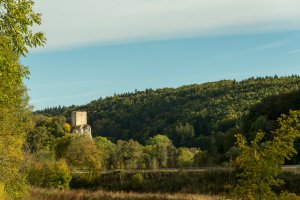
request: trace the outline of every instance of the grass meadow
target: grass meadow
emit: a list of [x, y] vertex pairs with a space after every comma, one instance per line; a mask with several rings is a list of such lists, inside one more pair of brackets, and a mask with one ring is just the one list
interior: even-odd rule
[[221, 198], [216, 196], [195, 194], [177, 193], [172, 194], [164, 193], [145, 193], [123, 192], [111, 192], [99, 190], [100, 191], [78, 190], [64, 190], [52, 189], [34, 188], [30, 188], [30, 199], [33, 200], [217, 200]]

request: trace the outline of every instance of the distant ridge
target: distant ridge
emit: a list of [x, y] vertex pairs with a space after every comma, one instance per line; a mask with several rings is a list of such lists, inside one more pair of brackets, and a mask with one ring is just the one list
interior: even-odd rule
[[[85, 105], [80, 106], [60, 107], [47, 108], [43, 110], [36, 111], [35, 113], [48, 115], [52, 116], [57, 115], [64, 115], [69, 119], [71, 111], [78, 110], [86, 110], [89, 114], [88, 122], [92, 127], [94, 137], [99, 135], [108, 137], [114, 141], [121, 139], [126, 140], [133, 139], [143, 143], [149, 138], [157, 134], [165, 134], [171, 139], [176, 146], [197, 146], [206, 149], [211, 148], [208, 139], [212, 136], [220, 135], [220, 137], [231, 137], [235, 132], [240, 131], [244, 121], [249, 111], [259, 104], [267, 97], [285, 95], [300, 90], [300, 77], [296, 75], [284, 77], [266, 77], [250, 78], [242, 81], [226, 80], [201, 84], [186, 85], [178, 88], [148, 89], [144, 91], [137, 91], [133, 93], [125, 93], [95, 100]], [[224, 152], [226, 148], [226, 139], [224, 139]], [[228, 143], [232, 143], [231, 139], [228, 139]]]

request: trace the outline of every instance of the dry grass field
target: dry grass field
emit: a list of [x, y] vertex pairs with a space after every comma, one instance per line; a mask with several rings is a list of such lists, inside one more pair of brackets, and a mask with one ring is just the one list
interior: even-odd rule
[[30, 199], [35, 200], [215, 200], [220, 199], [220, 197], [214, 196], [205, 195], [191, 194], [177, 193], [179, 194], [170, 194], [150, 193], [146, 193], [118, 192], [96, 191], [94, 192], [86, 190], [62, 190], [52, 189], [30, 188]]

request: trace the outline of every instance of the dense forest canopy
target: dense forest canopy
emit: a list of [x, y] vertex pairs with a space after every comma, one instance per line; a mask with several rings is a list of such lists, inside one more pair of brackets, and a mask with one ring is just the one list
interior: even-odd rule
[[[158, 134], [162, 134], [168, 136], [176, 147], [184, 146], [187, 147], [199, 147], [203, 150], [208, 150], [212, 156], [219, 160], [227, 159], [223, 155], [233, 146], [235, 140], [234, 135], [240, 132], [247, 132], [250, 130], [248, 121], [254, 124], [252, 128], [253, 133], [258, 130], [259, 119], [262, 119], [265, 114], [261, 113], [256, 114], [254, 119], [250, 119], [257, 106], [262, 106], [263, 102], [273, 98], [284, 98], [285, 95], [293, 95], [298, 97], [300, 85], [300, 76], [278, 77], [250, 78], [246, 80], [239, 81], [231, 80], [224, 80], [216, 82], [183, 86], [178, 88], [167, 88], [154, 90], [150, 89], [111, 96], [103, 99], [101, 98], [83, 106], [57, 107], [49, 108], [35, 112], [37, 113], [52, 116], [63, 115], [69, 120], [71, 111], [78, 110], [84, 110], [88, 112], [88, 122], [92, 126], [93, 136], [102, 136], [107, 137], [112, 141], [133, 139], [143, 144], [150, 138]], [[296, 100], [288, 102], [288, 101], [273, 105], [280, 111], [272, 118], [273, 122], [279, 117], [281, 113], [287, 113], [290, 108], [296, 109], [300, 108], [299, 104]], [[271, 106], [267, 109], [269, 113], [273, 108], [272, 103], [278, 102], [273, 100], [265, 106]], [[270, 129], [275, 129], [275, 125]], [[264, 109], [258, 109], [263, 112]]]
[[[279, 78], [275, 77], [257, 78], [252, 78], [238, 82], [233, 80], [227, 80], [196, 85], [189, 85], [174, 89], [172, 88], [167, 88], [155, 90], [149, 89], [132, 93], [127, 93], [116, 95], [103, 99], [101, 98], [83, 106], [59, 107], [48, 108], [40, 111], [36, 111], [36, 113], [53, 116], [58, 115], [63, 115], [70, 119], [70, 112], [74, 110], [84, 110], [88, 111], [89, 123], [92, 127], [94, 137], [99, 135], [108, 137], [114, 140], [123, 139], [134, 139], [144, 143], [148, 138], [160, 133], [162, 133], [172, 138], [176, 145], [180, 146], [180, 136], [175, 132], [180, 132], [183, 134], [185, 128], [192, 137], [203, 136], [207, 136], [219, 132], [225, 132], [232, 128], [241, 125], [242, 117], [249, 112], [251, 108], [260, 103], [266, 97], [282, 95], [299, 90], [300, 86], [300, 76], [292, 76]], [[287, 107], [289, 105], [279, 105]]]

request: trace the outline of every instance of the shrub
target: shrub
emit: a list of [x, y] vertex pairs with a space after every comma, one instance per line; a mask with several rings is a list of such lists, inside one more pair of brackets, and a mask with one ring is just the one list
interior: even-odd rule
[[296, 194], [292, 193], [284, 192], [280, 194], [279, 200], [300, 200], [300, 196], [299, 198]]
[[141, 173], [138, 173], [134, 174], [131, 178], [131, 182], [133, 190], [134, 189], [138, 189], [142, 187], [144, 182], [144, 178], [142, 174]]
[[49, 162], [41, 163], [37, 162], [33, 163], [31, 168], [29, 172], [28, 180], [31, 185], [42, 187], [50, 187], [64, 189], [62, 188], [67, 188], [69, 187], [69, 183], [72, 179], [69, 168], [64, 160], [60, 160], [62, 161], [54, 162]]
[[70, 187], [74, 189], [83, 189], [81, 188], [97, 190], [100, 189], [111, 191], [124, 191], [147, 192], [160, 192], [171, 193], [175, 192], [198, 193], [204, 193], [217, 194], [225, 192], [224, 186], [232, 182], [229, 178], [230, 178], [233, 172], [229, 170], [212, 170], [206, 171], [187, 171], [183, 170], [179, 171], [150, 171], [135, 173], [121, 171], [117, 171], [113, 173], [107, 173], [96, 177], [92, 182], [88, 182], [80, 177], [78, 176], [73, 176]]
[[194, 155], [189, 149], [185, 147], [181, 147], [180, 149], [179, 147], [179, 154], [177, 158], [177, 162], [179, 167], [188, 167], [192, 166], [193, 162], [193, 159]]

